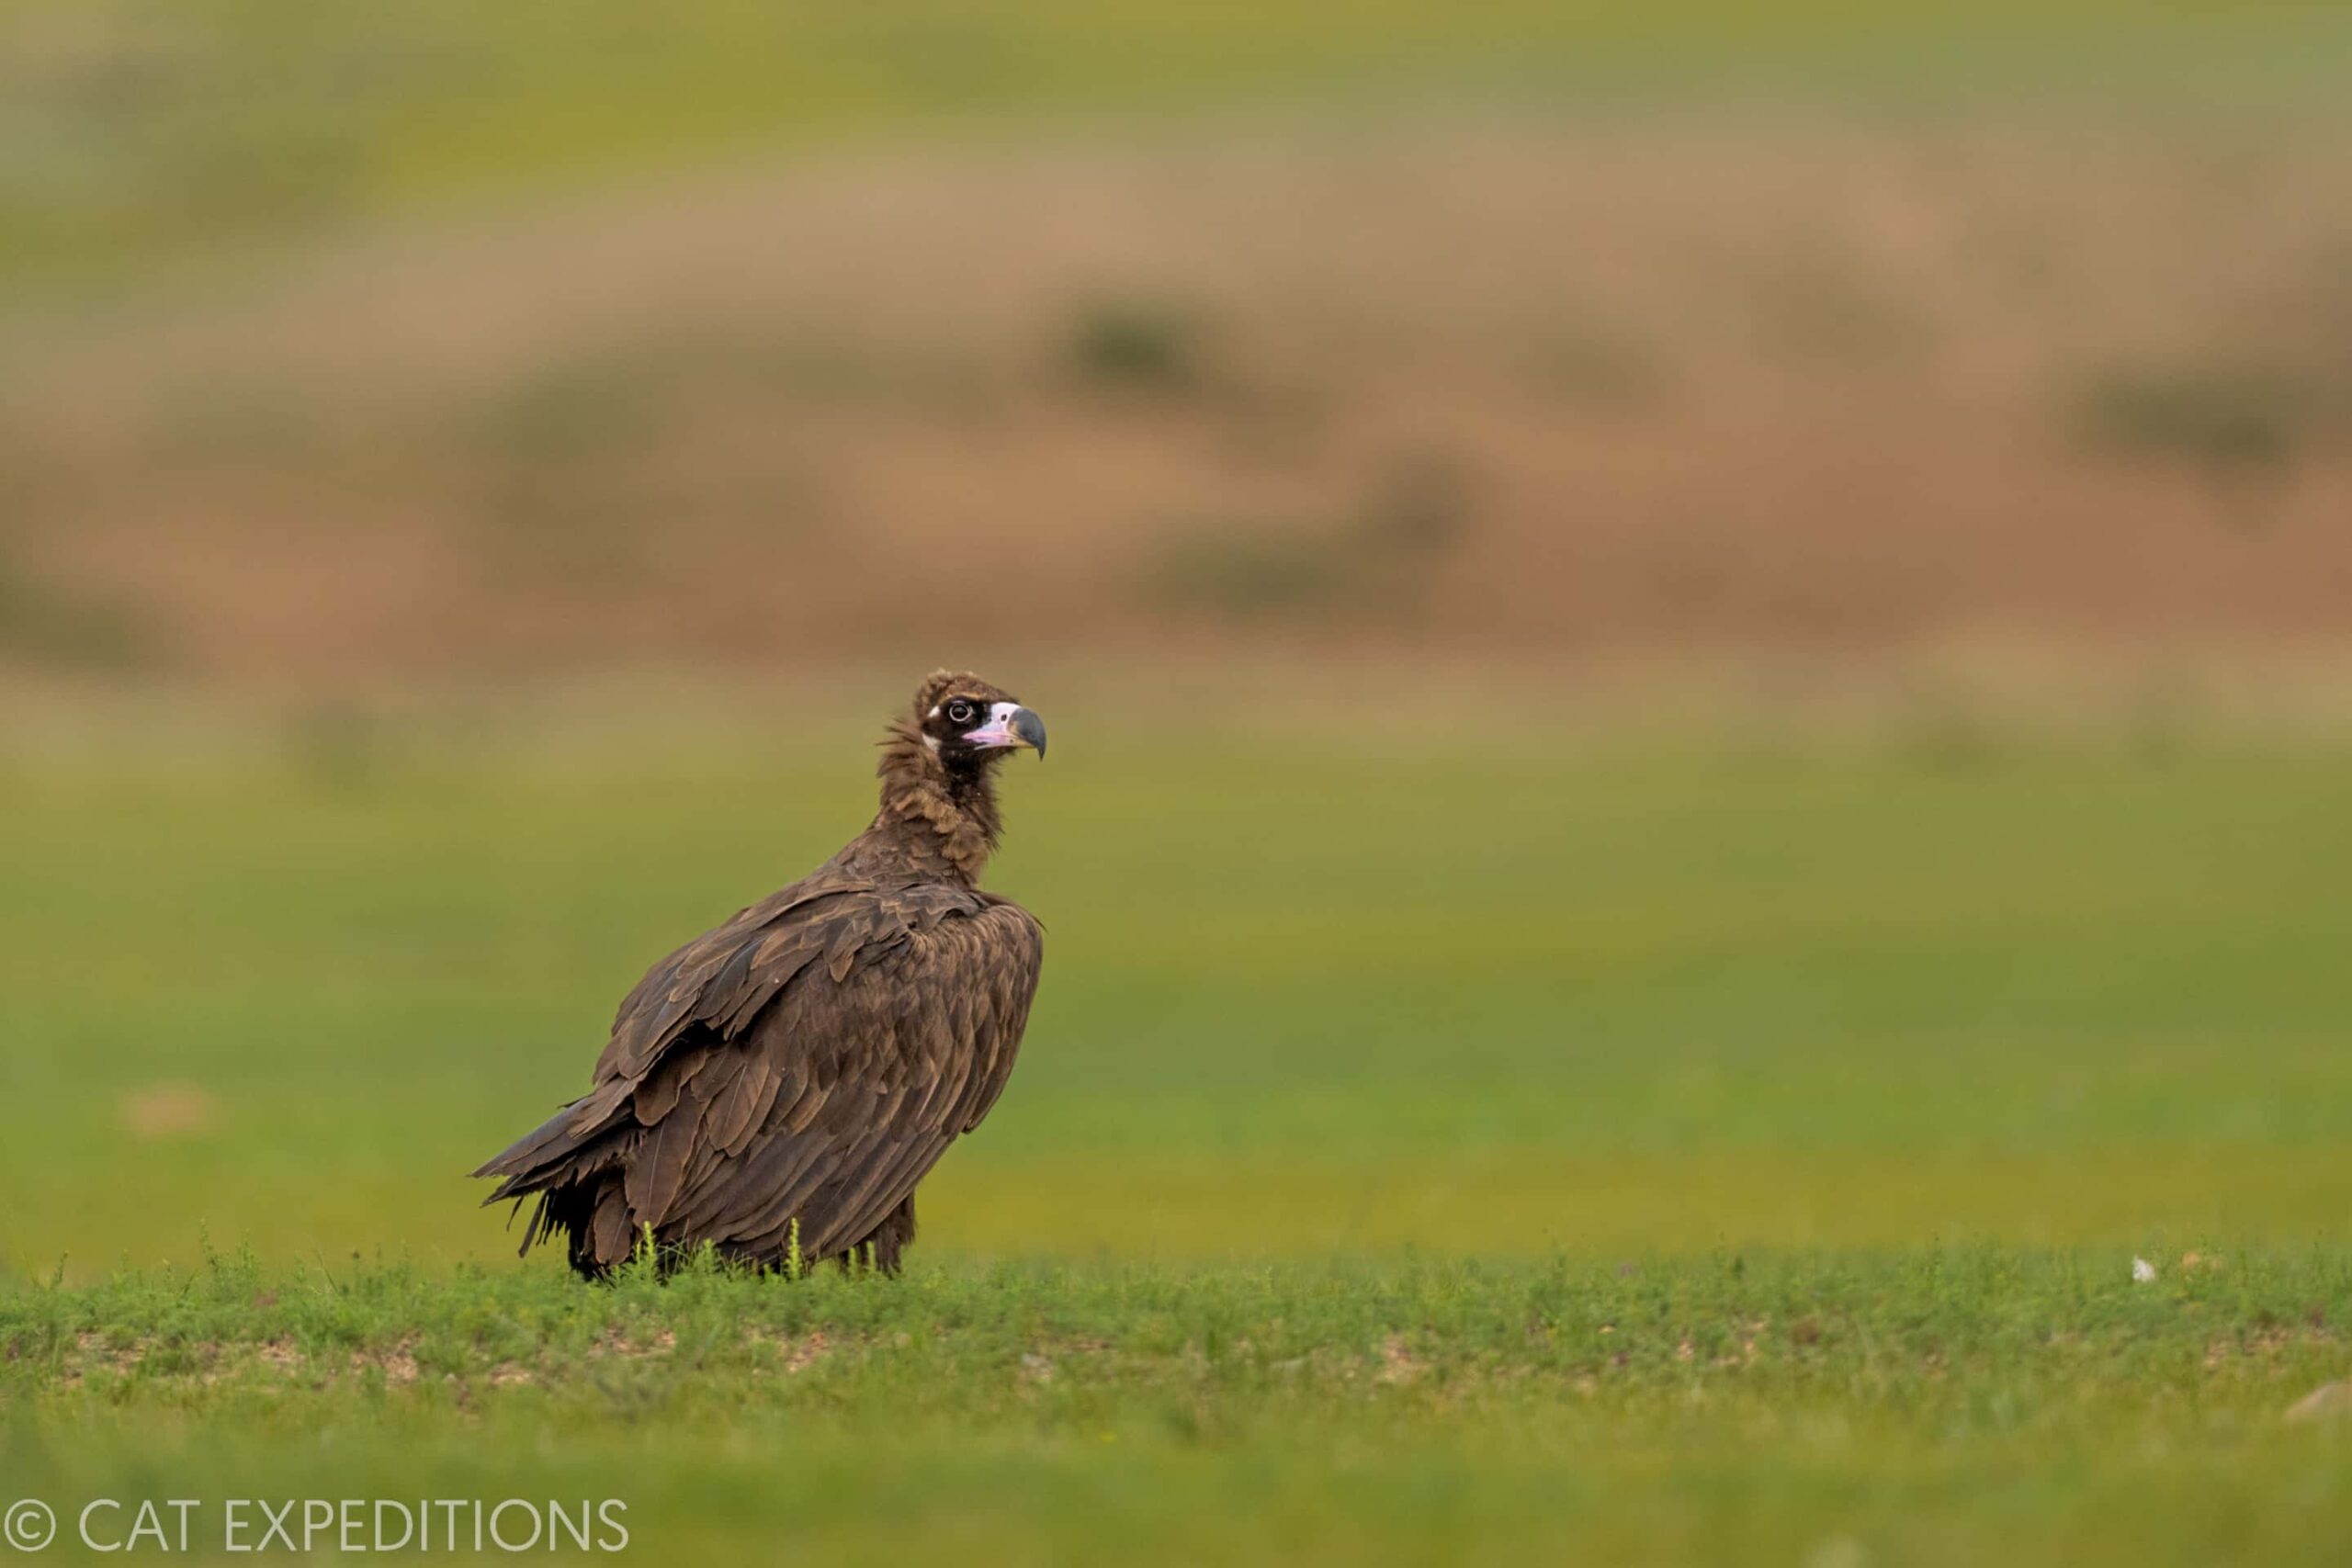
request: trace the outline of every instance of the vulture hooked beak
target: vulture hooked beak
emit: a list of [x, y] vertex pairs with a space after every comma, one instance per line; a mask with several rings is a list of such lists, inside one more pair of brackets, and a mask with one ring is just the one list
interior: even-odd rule
[[988, 724], [966, 733], [963, 739], [978, 748], [1013, 748], [1025, 746], [1035, 750], [1042, 760], [1046, 749], [1046, 731], [1043, 720], [1031, 710], [1009, 702], [992, 705]]

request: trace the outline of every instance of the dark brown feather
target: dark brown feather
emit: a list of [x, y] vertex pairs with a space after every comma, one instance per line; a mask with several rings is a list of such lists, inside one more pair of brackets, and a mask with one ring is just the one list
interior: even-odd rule
[[991, 755], [972, 765], [944, 763], [925, 739], [925, 717], [948, 695], [1010, 701], [972, 676], [934, 675], [885, 744], [881, 811], [868, 829], [808, 878], [746, 908], [653, 965], [619, 1008], [591, 1091], [476, 1173], [503, 1179], [492, 1199], [540, 1197], [524, 1244], [568, 1232], [574, 1266], [594, 1274], [627, 1259], [643, 1226], [668, 1250], [709, 1244], [762, 1265], [779, 1262], [795, 1240], [808, 1258], [844, 1255], [870, 1242], [888, 1264], [913, 1232], [912, 1191], [955, 1138], [977, 1126], [1001, 1092], [1012, 1067], [1042, 958], [1042, 931], [1024, 910], [974, 886], [999, 833]]

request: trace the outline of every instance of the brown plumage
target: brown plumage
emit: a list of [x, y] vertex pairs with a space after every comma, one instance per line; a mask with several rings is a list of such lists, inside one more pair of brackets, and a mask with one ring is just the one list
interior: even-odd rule
[[628, 1259], [648, 1228], [665, 1256], [711, 1242], [722, 1255], [764, 1267], [780, 1264], [796, 1246], [802, 1259], [867, 1258], [888, 1270], [914, 1235], [913, 1190], [950, 1144], [986, 1116], [1009, 1077], [1039, 974], [1043, 932], [1025, 910], [975, 886], [1000, 835], [994, 767], [1016, 745], [1045, 751], [1043, 723], [1000, 690], [969, 674], [937, 671], [883, 742], [880, 811], [868, 828], [810, 875], [741, 912], [655, 964], [622, 1003], [589, 1091], [474, 1174], [503, 1179], [488, 1201], [538, 1199], [523, 1246], [564, 1234], [573, 1268], [594, 1277]]

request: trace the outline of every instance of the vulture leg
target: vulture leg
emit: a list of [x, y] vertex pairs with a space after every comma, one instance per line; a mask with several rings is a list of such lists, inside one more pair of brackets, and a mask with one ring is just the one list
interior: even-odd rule
[[902, 1249], [913, 1240], [917, 1230], [911, 1192], [888, 1213], [871, 1234], [863, 1238], [838, 1260], [845, 1270], [868, 1264], [883, 1274], [894, 1276], [900, 1272]]

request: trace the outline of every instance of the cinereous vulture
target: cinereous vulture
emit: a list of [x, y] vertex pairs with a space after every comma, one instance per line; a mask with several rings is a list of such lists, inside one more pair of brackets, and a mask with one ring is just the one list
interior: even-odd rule
[[502, 1179], [489, 1201], [538, 1199], [522, 1248], [562, 1234], [573, 1269], [594, 1278], [629, 1258], [647, 1233], [666, 1259], [709, 1242], [721, 1256], [762, 1267], [833, 1259], [894, 1269], [915, 1232], [914, 1190], [956, 1137], [978, 1125], [1008, 1082], [1040, 972], [1042, 928], [1024, 909], [976, 886], [1000, 835], [995, 769], [1012, 748], [1046, 749], [1043, 721], [1002, 691], [966, 672], [932, 674], [883, 741], [879, 811], [870, 826], [810, 875], [752, 906], [657, 963], [622, 1003], [588, 1092], [474, 1173]]

